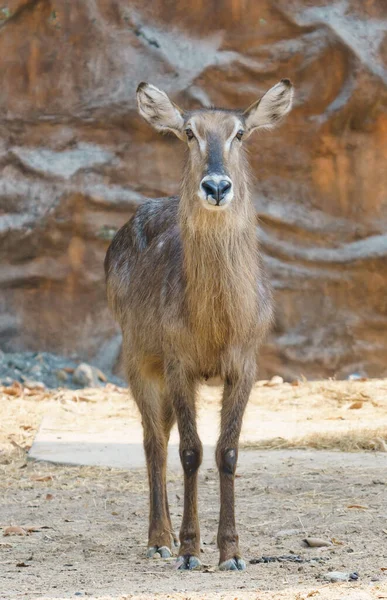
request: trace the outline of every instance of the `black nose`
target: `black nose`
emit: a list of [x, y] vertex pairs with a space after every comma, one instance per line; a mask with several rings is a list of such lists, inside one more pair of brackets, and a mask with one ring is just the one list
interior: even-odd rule
[[213, 180], [205, 180], [201, 185], [207, 196], [211, 196], [212, 198], [216, 200], [216, 204], [219, 205], [219, 202], [225, 197], [226, 193], [230, 190], [231, 186], [231, 182], [226, 180], [222, 180], [217, 183]]

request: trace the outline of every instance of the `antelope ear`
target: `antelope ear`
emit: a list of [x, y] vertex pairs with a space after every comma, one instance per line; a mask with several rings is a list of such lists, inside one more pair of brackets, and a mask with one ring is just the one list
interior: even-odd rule
[[283, 79], [264, 94], [261, 99], [251, 105], [244, 113], [246, 127], [246, 131], [249, 135], [254, 129], [261, 128], [272, 128], [276, 126], [291, 109], [293, 96], [293, 87], [289, 79]]
[[170, 100], [166, 93], [160, 90], [156, 87], [150, 84], [142, 82], [137, 89], [137, 100], [139, 113], [145, 120], [157, 130], [163, 132], [170, 131], [176, 134], [179, 138], [183, 139], [183, 127], [184, 121], [183, 116], [183, 111]]

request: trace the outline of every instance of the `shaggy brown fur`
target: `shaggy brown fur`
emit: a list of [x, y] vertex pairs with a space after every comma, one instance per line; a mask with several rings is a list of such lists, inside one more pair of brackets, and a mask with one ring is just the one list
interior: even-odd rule
[[[166, 491], [166, 466], [167, 446], [171, 428], [176, 418], [180, 435], [180, 453], [185, 479], [184, 515], [180, 533], [179, 567], [190, 569], [200, 565], [200, 538], [197, 508], [197, 475], [202, 457], [202, 447], [196, 428], [196, 389], [202, 377], [221, 376], [225, 382], [221, 414], [221, 432], [216, 451], [220, 480], [221, 505], [218, 536], [221, 568], [234, 570], [246, 567], [239, 551], [234, 512], [234, 478], [238, 453], [238, 443], [244, 410], [255, 378], [259, 346], [269, 327], [272, 314], [270, 289], [263, 270], [256, 233], [256, 218], [250, 195], [249, 173], [241, 139], [242, 133], [247, 137], [254, 128], [271, 126], [291, 108], [291, 84], [284, 79], [245, 113], [238, 111], [205, 110], [182, 113], [163, 92], [147, 84], [139, 86], [138, 97], [140, 113], [159, 130], [169, 130], [188, 142], [188, 154], [179, 197], [151, 200], [140, 207], [134, 216], [116, 235], [108, 251], [105, 263], [109, 304], [122, 328], [125, 363], [130, 387], [141, 413], [150, 489], [150, 513], [148, 555], [170, 556], [173, 534]], [[206, 178], [214, 177], [214, 173], [232, 182], [232, 188], [225, 194], [224, 205], [214, 206], [215, 199], [204, 195], [202, 185]]]

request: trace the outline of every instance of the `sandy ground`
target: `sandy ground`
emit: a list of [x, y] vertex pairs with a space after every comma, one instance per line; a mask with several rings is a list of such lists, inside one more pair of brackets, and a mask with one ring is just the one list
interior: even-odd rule
[[[218, 557], [215, 540], [218, 514], [218, 479], [215, 469], [203, 468], [200, 474], [200, 509], [204, 568], [201, 572], [181, 573], [174, 570], [172, 561], [143, 559], [146, 543], [147, 485], [144, 471], [88, 467], [70, 467], [27, 461], [26, 450], [31, 443], [43, 414], [58, 401], [73, 410], [91, 402], [101, 417], [133, 411], [121, 390], [39, 393], [18, 389], [11, 395], [3, 390], [0, 401], [0, 598], [54, 599], [80, 597], [123, 599], [136, 598], [182, 600], [206, 599], [243, 600], [251, 599], [302, 600], [313, 597], [323, 600], [387, 598], [387, 454], [381, 451], [387, 441], [387, 381], [341, 382], [256, 387], [252, 396], [252, 414], [263, 410], [267, 423], [273, 424], [258, 450], [244, 451], [238, 468], [237, 489], [237, 514], [242, 549], [249, 568], [243, 573], [220, 573], [216, 568]], [[182, 478], [180, 472], [169, 473], [168, 485], [173, 523], [178, 530], [182, 513]], [[330, 571], [359, 572], [358, 582], [327, 584], [322, 578]], [[250, 560], [266, 556], [279, 557], [299, 555], [302, 562], [277, 562], [250, 564]], [[316, 451], [310, 448], [320, 439], [320, 447], [337, 448], [349, 432], [344, 448], [354, 451], [362, 447], [371, 448], [369, 452]], [[217, 400], [218, 391], [207, 388], [202, 394], [202, 411], [211, 411]], [[309, 535], [330, 540], [332, 545], [324, 548], [307, 548], [302, 540]], [[245, 440], [254, 426], [250, 415]]]

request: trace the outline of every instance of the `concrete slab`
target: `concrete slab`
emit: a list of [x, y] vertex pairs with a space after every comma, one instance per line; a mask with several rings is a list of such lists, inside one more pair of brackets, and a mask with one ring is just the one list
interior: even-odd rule
[[[47, 404], [48, 408], [29, 454], [30, 458], [54, 463], [135, 469], [145, 467], [145, 461], [142, 443], [142, 429], [140, 416], [133, 400], [126, 390], [113, 386], [101, 389], [77, 390], [58, 390]], [[253, 390], [243, 424], [241, 443], [249, 445], [261, 440], [279, 440], [278, 448], [284, 439], [301, 438], [306, 435], [314, 436], [326, 432], [344, 433], [368, 427], [378, 427], [385, 422], [385, 391], [381, 387], [377, 403], [373, 394], [373, 402], [364, 403], [361, 411], [349, 410], [354, 397], [353, 392], [345, 394], [345, 403], [335, 390], [327, 397], [321, 397], [320, 385], [314, 395], [309, 393], [310, 383], [294, 388], [287, 383], [275, 388], [258, 386]], [[215, 467], [214, 453], [219, 430], [220, 388], [202, 386], [198, 406], [198, 429], [204, 448], [204, 467]], [[180, 470], [178, 431], [175, 426], [171, 433], [168, 462], [169, 469]]]
[[[49, 411], [44, 417], [29, 454], [29, 458], [61, 464], [85, 465], [133, 469], [145, 467], [145, 461], [141, 420], [130, 400], [126, 400], [126, 405], [120, 416], [106, 415], [101, 405], [91, 404], [51, 406]], [[215, 466], [214, 454], [218, 425], [218, 411], [214, 408], [208, 408], [199, 415], [198, 426], [204, 449], [204, 465]], [[168, 451], [168, 468], [173, 469], [180, 469], [179, 448], [179, 437], [176, 425], [172, 431]]]
[[[63, 410], [59, 409], [45, 416], [29, 453], [30, 458], [62, 464], [84, 465], [133, 469], [145, 467], [145, 458], [143, 448], [141, 420], [117, 423], [94, 422], [92, 428], [86, 414], [76, 420], [76, 430], [69, 430], [64, 425]], [[168, 450], [168, 467], [176, 470], [180, 468], [178, 431], [174, 428]], [[213, 464], [214, 445], [205, 444], [204, 449], [204, 463], [210, 466]]]
[[[128, 419], [124, 417], [120, 422], [113, 419], [113, 423], [102, 419], [96, 419], [89, 407], [80, 415], [71, 415], [65, 408], [58, 407], [44, 417], [41, 426], [29, 453], [31, 459], [61, 464], [90, 466], [111, 467], [126, 469], [137, 469], [146, 467], [142, 443], [142, 428], [139, 418]], [[324, 471], [328, 466], [353, 467], [387, 468], [387, 453], [351, 453], [332, 451], [299, 450], [285, 449], [272, 451], [241, 450], [239, 464], [242, 471], [249, 467], [267, 464], [269, 468], [279, 470], [284, 461], [289, 461], [292, 467], [294, 459], [299, 464]], [[203, 468], [215, 467], [214, 453], [217, 436], [217, 423], [216, 414], [211, 414], [207, 407], [207, 411], [200, 416], [198, 422], [201, 439], [206, 441], [203, 445], [204, 453]], [[174, 427], [168, 450], [168, 470], [181, 471], [178, 447], [178, 432]], [[241, 437], [242, 441], [251, 439], [250, 428], [246, 427]], [[73, 430], [68, 429], [72, 422]]]

